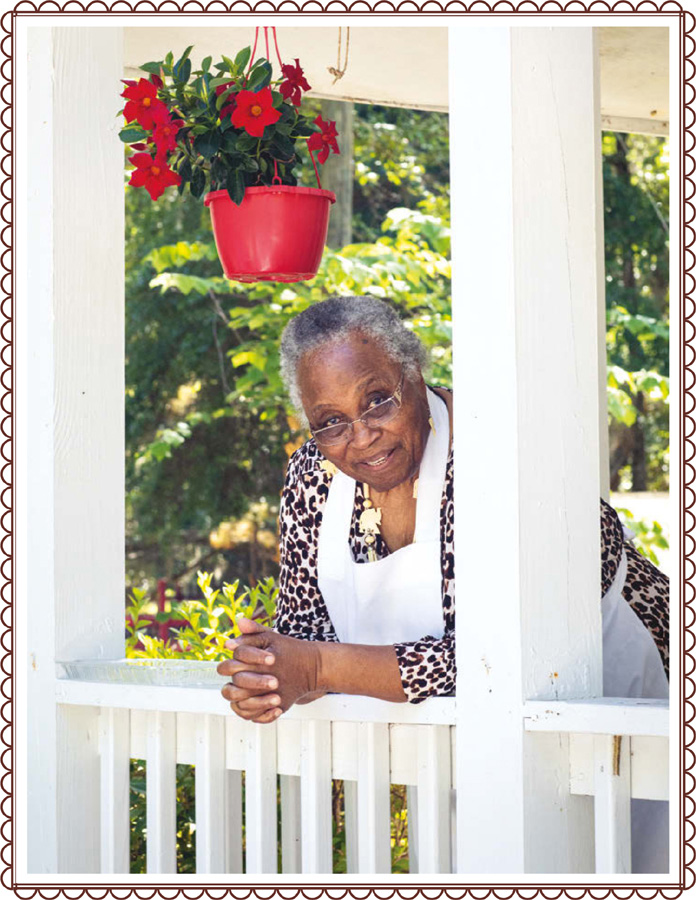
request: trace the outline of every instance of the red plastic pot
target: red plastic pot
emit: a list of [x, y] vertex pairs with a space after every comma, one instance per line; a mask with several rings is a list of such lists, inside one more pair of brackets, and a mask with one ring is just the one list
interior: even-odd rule
[[238, 206], [231, 201], [226, 191], [220, 190], [208, 193], [204, 203], [210, 208], [212, 224], [219, 257], [226, 277], [239, 282], [273, 281], [278, 282], [295, 282], [311, 279], [316, 275], [326, 241], [330, 208], [336, 197], [331, 191], [316, 188], [275, 185], [247, 188], [242, 203]]

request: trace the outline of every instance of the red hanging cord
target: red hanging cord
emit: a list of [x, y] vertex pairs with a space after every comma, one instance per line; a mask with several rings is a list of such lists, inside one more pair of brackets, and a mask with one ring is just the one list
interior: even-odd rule
[[314, 169], [319, 189], [321, 189], [321, 184], [317, 167], [313, 154], [314, 151], [308, 150]]
[[276, 27], [273, 25], [272, 29], [275, 46], [276, 53], [278, 61], [282, 73], [282, 68], [283, 64], [279, 53], [277, 37], [276, 31]]
[[247, 75], [245, 79], [245, 83], [248, 78], [255, 56], [259, 35], [259, 27], [256, 27], [255, 32], [255, 39], [249, 63], [249, 67], [247, 71]]
[[281, 184], [282, 180], [278, 174], [278, 162], [274, 157], [274, 176], [272, 179], [272, 184]]
[[264, 26], [264, 34], [266, 49], [266, 58], [269, 62], [269, 55], [270, 51], [269, 50], [268, 27]]

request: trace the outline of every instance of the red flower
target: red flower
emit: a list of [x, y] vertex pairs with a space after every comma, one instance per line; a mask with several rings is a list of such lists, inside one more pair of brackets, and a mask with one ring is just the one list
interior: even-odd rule
[[321, 164], [325, 163], [331, 150], [337, 154], [341, 154], [336, 139], [338, 135], [335, 121], [326, 122], [318, 115], [313, 122], [320, 127], [321, 133], [312, 134], [308, 140], [308, 149], [311, 151], [319, 151], [317, 161]]
[[136, 120], [145, 130], [151, 130], [157, 120], [168, 114], [167, 106], [157, 98], [157, 87], [148, 80], [141, 78], [138, 83], [127, 87], [121, 96], [130, 101], [125, 105], [124, 113], [127, 123]]
[[[233, 92], [227, 96], [227, 102], [220, 110], [219, 115], [222, 120], [226, 116], [231, 114], [236, 109], [237, 103], [237, 99], [235, 93]], [[237, 83], [234, 81], [229, 81], [215, 87], [216, 96], [219, 96]]]
[[132, 187], [145, 187], [153, 200], [157, 200], [168, 186], [180, 184], [181, 180], [180, 176], [168, 167], [164, 154], [158, 152], [154, 160], [148, 153], [137, 153], [128, 159], [136, 168], [132, 174], [129, 183]]
[[286, 101], [290, 101], [296, 106], [301, 106], [301, 91], [310, 91], [311, 87], [304, 76], [303, 70], [299, 64], [299, 59], [295, 58], [295, 66], [288, 64], [282, 66], [282, 73], [285, 79], [279, 86], [279, 90]]
[[175, 150], [177, 146], [177, 133], [184, 123], [180, 120], [167, 118], [166, 120], [156, 121], [153, 133], [153, 139], [156, 146], [158, 155]]
[[270, 88], [266, 87], [256, 93], [243, 90], [236, 95], [236, 107], [232, 114], [232, 124], [237, 128], [244, 128], [251, 136], [262, 137], [265, 127], [276, 122], [282, 114], [272, 106], [272, 93]]

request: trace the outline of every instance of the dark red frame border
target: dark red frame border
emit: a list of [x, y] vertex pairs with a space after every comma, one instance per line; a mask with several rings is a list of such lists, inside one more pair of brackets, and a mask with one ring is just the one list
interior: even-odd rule
[[[0, 618], [4, 631], [0, 634], [2, 682], [0, 780], [0, 883], [19, 898], [124, 898], [185, 897], [194, 900], [205, 897], [266, 898], [277, 895], [287, 900], [328, 896], [334, 900], [400, 897], [409, 900], [417, 896], [460, 898], [577, 898], [676, 898], [696, 884], [696, 804], [694, 800], [694, 694], [695, 638], [691, 629], [696, 618], [694, 549], [695, 463], [696, 305], [694, 244], [696, 141], [696, 68], [694, 62], [696, 18], [676, 0], [608, 3], [601, 0], [558, 2], [509, 2], [416, 0], [353, 0], [328, 0], [236, 2], [187, 0], [138, 0], [43, 2], [21, 1], [0, 17], [0, 121], [3, 126], [0, 163], [0, 243], [0, 335], [5, 343], [0, 349], [1, 416], [0, 463], [0, 536], [2, 584]], [[675, 473], [679, 492], [680, 556], [679, 598], [682, 628], [675, 636], [676, 649], [683, 661], [683, 681], [680, 687], [680, 774], [679, 883], [661, 886], [628, 884], [567, 885], [562, 883], [533, 885], [410, 883], [395, 887], [394, 882], [367, 884], [332, 883], [329, 875], [326, 885], [300, 883], [216, 884], [185, 884], [186, 876], [158, 885], [135, 886], [132, 882], [88, 885], [57, 880], [53, 885], [16, 881], [13, 808], [15, 784], [15, 699], [12, 680], [15, 640], [13, 603], [15, 595], [14, 527], [15, 523], [14, 402], [17, 375], [13, 366], [15, 339], [15, 260], [16, 244], [13, 155], [17, 146], [13, 112], [16, 100], [16, 21], [17, 17], [162, 15], [199, 16], [207, 14], [221, 15], [297, 16], [347, 17], [361, 15], [409, 17], [446, 14], [471, 18], [494, 15], [579, 17], [589, 15], [678, 17], [680, 30], [679, 120], [670, 124], [681, 136], [681, 177], [676, 195], [682, 242], [679, 285], [683, 299], [683, 315], [678, 325], [681, 392], [672, 392], [679, 405], [678, 437], [683, 453], [681, 470]]]

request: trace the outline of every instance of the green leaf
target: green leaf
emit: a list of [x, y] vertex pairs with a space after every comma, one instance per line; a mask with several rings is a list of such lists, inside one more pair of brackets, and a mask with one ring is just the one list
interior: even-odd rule
[[230, 88], [226, 90], [216, 97], [215, 106], [218, 111], [227, 103], [229, 98], [231, 94], [235, 93], [234, 87], [230, 86]]
[[194, 149], [203, 156], [207, 160], [211, 159], [220, 148], [221, 136], [217, 129], [198, 136], [194, 141]]
[[147, 72], [151, 74], [159, 75], [164, 62], [159, 62], [149, 62], [144, 64], [139, 67], [142, 70]]
[[272, 91], [272, 104], [275, 109], [279, 109], [284, 102], [284, 98], [282, 94], [278, 91]]
[[259, 139], [245, 132], [237, 137], [236, 149], [241, 152], [247, 152], [256, 149]]
[[229, 196], [233, 203], [240, 205], [244, 197], [245, 188], [243, 172], [238, 168], [229, 171], [227, 179], [226, 188]]
[[175, 80], [178, 84], [183, 85], [188, 82], [191, 72], [191, 62], [188, 58], [175, 66], [173, 72]]
[[129, 125], [120, 131], [119, 136], [124, 143], [135, 143], [147, 140], [150, 134], [137, 125]]
[[232, 363], [233, 367], [237, 368], [248, 363], [263, 372], [267, 363], [267, 357], [257, 350], [247, 350], [239, 352], [232, 356]]
[[212, 56], [206, 56], [203, 60], [201, 65], [203, 72], [207, 73], [209, 71], [212, 61]]
[[[226, 130], [222, 138], [222, 144], [221, 149], [227, 152], [235, 152], [238, 140], [238, 134], [234, 131]], [[229, 119], [225, 120], [229, 122]]]
[[175, 70], [181, 67], [181, 66], [188, 58], [192, 49], [193, 49], [193, 45], [189, 45], [185, 50], [180, 58], [177, 62], [175, 66]]
[[248, 80], [245, 89], [250, 91], [257, 92], [270, 84], [272, 76], [272, 68], [268, 62], [264, 61], [259, 65], [254, 67]]
[[243, 72], [249, 61], [251, 54], [251, 47], [246, 47], [239, 51], [236, 56], [234, 62], [235, 69], [239, 72]]
[[192, 177], [192, 167], [190, 161], [185, 157], [184, 157], [177, 170], [181, 178], [183, 183], [190, 181]]
[[195, 167], [190, 184], [190, 190], [192, 195], [197, 198], [200, 198], [205, 188], [206, 178], [204, 170], [199, 167]]
[[222, 55], [222, 59], [226, 66], [228, 71], [232, 74], [236, 73], [235, 72], [235, 65], [233, 61], [224, 55]]
[[305, 124], [298, 123], [291, 132], [297, 137], [308, 138], [313, 134], [317, 132], [317, 129]]
[[295, 154], [295, 146], [293, 141], [284, 135], [276, 132], [271, 143], [271, 151], [275, 151], [277, 153], [278, 157], [284, 160], [288, 160]]

